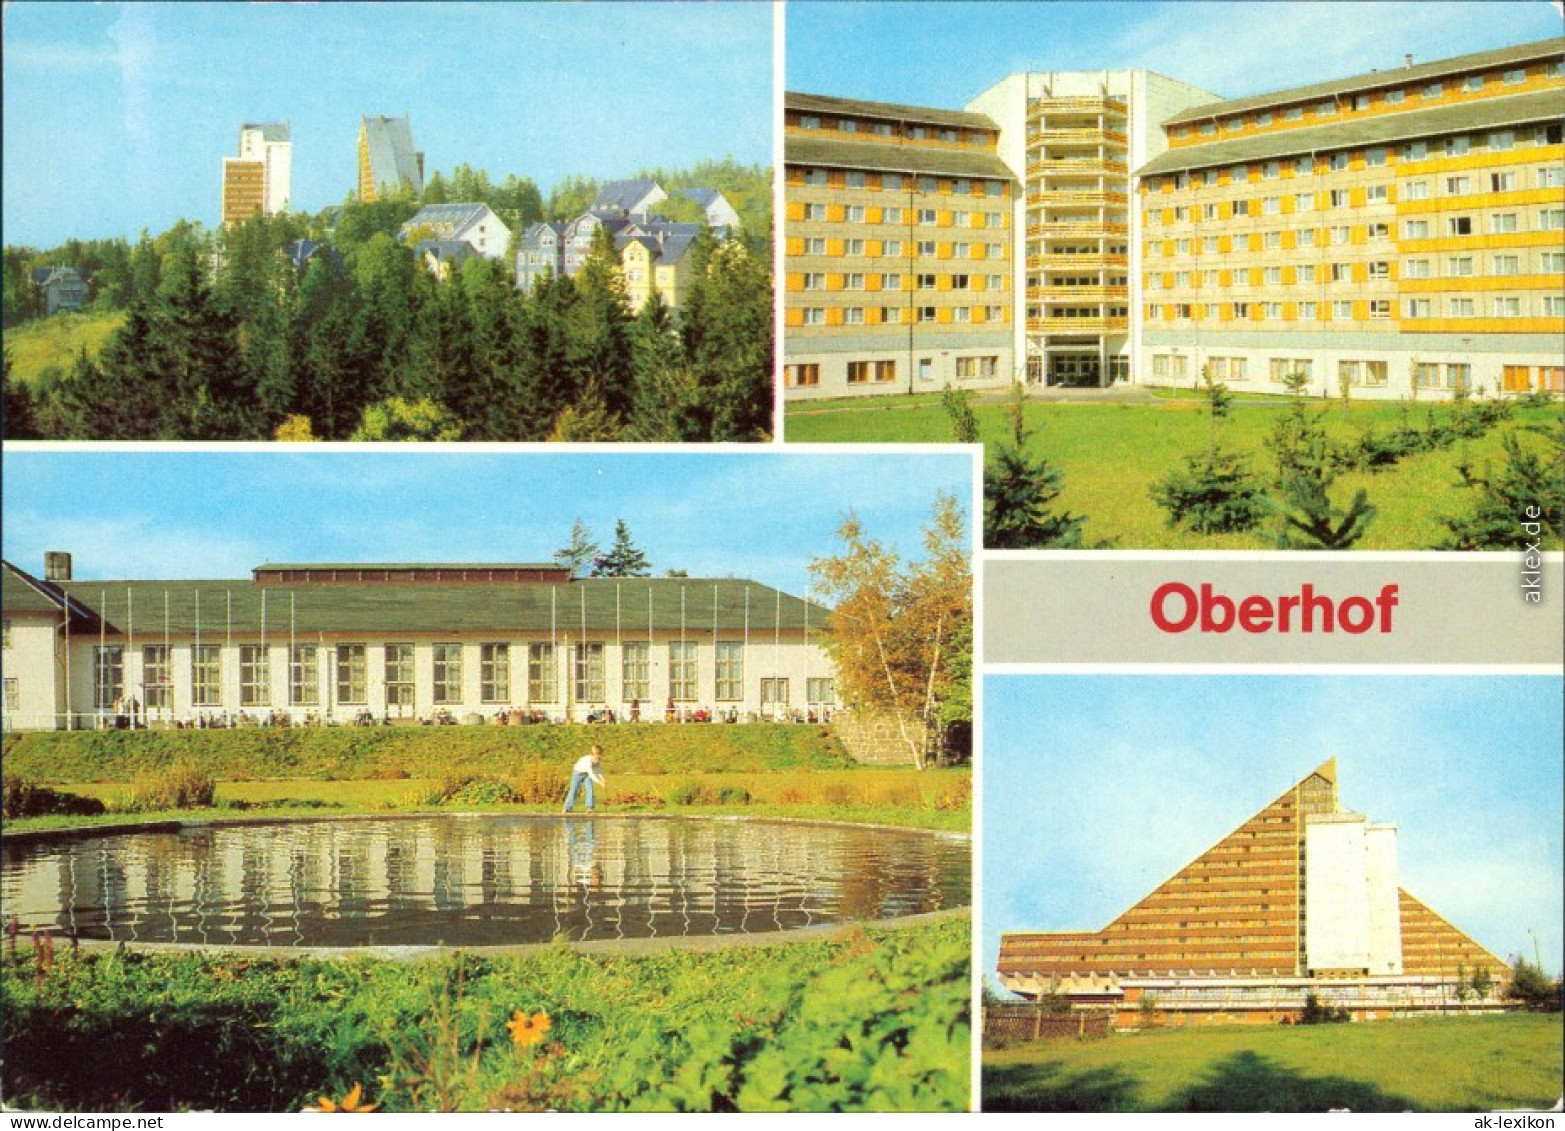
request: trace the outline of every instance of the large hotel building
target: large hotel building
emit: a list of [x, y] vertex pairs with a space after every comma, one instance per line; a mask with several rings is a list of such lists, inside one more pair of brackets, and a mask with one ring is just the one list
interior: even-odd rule
[[[1282, 391], [1284, 379], [1301, 373], [1313, 394], [1386, 397], [1565, 390], [1565, 143], [1565, 39], [1553, 39], [1246, 98], [1226, 100], [1163, 76], [1138, 71], [1013, 74], [969, 102], [964, 115], [943, 114], [1004, 164], [1017, 210], [999, 249], [1015, 266], [1008, 294], [1012, 366], [997, 373], [924, 362], [929, 381], [883, 385], [834, 377], [866, 356], [863, 335], [839, 327], [809, 292], [831, 290], [844, 267], [808, 258], [821, 243], [807, 216], [835, 217], [828, 236], [845, 247], [870, 246], [847, 206], [844, 147], [819, 144], [815, 131], [831, 132], [830, 106], [856, 106], [862, 118], [875, 105], [790, 95], [787, 122], [787, 397], [1029, 381], [1055, 385], [1192, 384], [1204, 370], [1240, 390]], [[903, 118], [933, 128], [943, 113], [896, 106]], [[924, 314], [920, 279], [942, 280], [939, 269], [913, 274], [915, 318]], [[861, 169], [875, 169], [868, 147], [857, 146]]]
[[[1122, 1027], [1137, 1027], [1150, 1015], [1174, 1025], [1214, 1022], [1274, 1023], [1297, 1016], [1311, 993], [1329, 1007], [1347, 1009], [1357, 1020], [1468, 1008], [1500, 1008], [1499, 993], [1511, 974], [1506, 965], [1399, 886], [1395, 826], [1340, 807], [1335, 761], [1330, 759], [1101, 930], [1003, 934], [998, 975], [1005, 988], [1026, 998], [1061, 995], [1077, 1010], [1109, 1012]], [[1488, 973], [1489, 993], [1470, 994], [1471, 979], [1481, 971]]]

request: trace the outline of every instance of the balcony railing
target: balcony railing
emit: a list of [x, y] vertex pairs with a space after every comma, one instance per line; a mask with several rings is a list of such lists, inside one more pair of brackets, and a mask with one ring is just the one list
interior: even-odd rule
[[1053, 113], [1110, 113], [1124, 115], [1128, 109], [1125, 100], [1105, 95], [1049, 97], [1034, 100], [1028, 107], [1028, 116], [1030, 120]]
[[1073, 286], [1044, 286], [1027, 288], [1027, 296], [1029, 300], [1049, 302], [1078, 301], [1086, 299], [1097, 300], [1128, 299], [1128, 286], [1120, 285], [1075, 285]]
[[1127, 136], [1122, 130], [1076, 127], [1044, 128], [1029, 132], [1027, 138], [1029, 144], [1060, 142], [1094, 143], [1099, 142], [1122, 145], [1127, 143]]
[[1125, 162], [1107, 158], [1044, 158], [1030, 162], [1027, 168], [1028, 179], [1057, 174], [1069, 174], [1123, 176], [1128, 172], [1128, 166]]
[[1057, 191], [1044, 189], [1028, 194], [1028, 204], [1032, 206], [1067, 205], [1083, 205], [1109, 207], [1125, 207], [1128, 203], [1128, 194], [1122, 191], [1106, 190], [1071, 190]]
[[1029, 225], [1026, 233], [1030, 237], [1067, 236], [1086, 238], [1129, 235], [1129, 223], [1101, 222], [1095, 219], [1087, 219], [1080, 222], [1048, 222]]
[[1029, 317], [1027, 321], [1027, 329], [1032, 332], [1097, 334], [1128, 331], [1129, 318], [1124, 317], [1071, 318], [1047, 316]]
[[1127, 254], [1039, 254], [1026, 257], [1026, 266], [1030, 269], [1068, 268], [1093, 270], [1118, 268], [1123, 269], [1128, 268], [1129, 258]]

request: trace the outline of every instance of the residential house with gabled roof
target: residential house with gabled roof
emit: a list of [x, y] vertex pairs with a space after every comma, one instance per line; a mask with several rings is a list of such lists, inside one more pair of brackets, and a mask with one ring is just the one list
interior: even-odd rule
[[505, 257], [511, 238], [511, 229], [484, 203], [448, 203], [424, 206], [398, 230], [398, 240], [404, 242], [416, 236], [423, 242], [465, 243], [477, 254], [490, 259], [499, 259]]
[[675, 195], [692, 201], [703, 209], [706, 224], [725, 237], [740, 226], [740, 217], [736, 209], [720, 191], [710, 188], [688, 188], [676, 190]]
[[409, 117], [362, 116], [358, 145], [358, 196], [362, 202], [372, 202], [406, 185], [415, 197], [422, 194], [424, 185], [424, 154], [414, 148]]
[[755, 581], [727, 578], [578, 578], [556, 563], [269, 563], [255, 568], [250, 579], [74, 581], [70, 554], [50, 553], [42, 580], [9, 563], [0, 563], [0, 604], [4, 620], [4, 730], [11, 730], [425, 719], [445, 712], [458, 721], [630, 719], [657, 721], [823, 719], [836, 708], [834, 667], [816, 639], [830, 610]]
[[547, 274], [557, 277], [565, 274], [564, 252], [566, 223], [553, 221], [539, 221], [528, 227], [518, 239], [515, 261], [516, 285], [520, 291], [529, 292]]
[[654, 181], [644, 178], [609, 182], [600, 188], [589, 210], [595, 212], [611, 213], [617, 212], [627, 216], [646, 216], [652, 207], [668, 198], [668, 194]]
[[30, 276], [33, 285], [39, 293], [43, 312], [47, 315], [52, 315], [61, 310], [80, 310], [86, 301], [86, 284], [77, 268], [66, 266], [52, 266], [33, 269]]

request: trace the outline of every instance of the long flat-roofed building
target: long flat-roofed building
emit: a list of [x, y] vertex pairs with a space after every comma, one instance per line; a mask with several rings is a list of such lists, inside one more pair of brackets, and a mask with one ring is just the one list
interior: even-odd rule
[[300, 563], [262, 565], [248, 579], [75, 581], [68, 554], [51, 553], [42, 579], [4, 562], [0, 577], [4, 622], [4, 729], [69, 729], [113, 726], [121, 719], [145, 725], [429, 718], [437, 712], [488, 719], [518, 711], [530, 718], [579, 722], [611, 712], [618, 718], [824, 719], [836, 705], [834, 667], [815, 637], [826, 625], [828, 609], [754, 581], [640, 577], [579, 579], [555, 564]]
[[1459, 388], [1491, 392], [1565, 391], [1565, 144], [1565, 38], [1402, 67], [1184, 110], [1167, 119], [1168, 149], [1138, 169], [1143, 231], [1144, 329], [1135, 348], [1138, 381], [1188, 386], [1204, 369], [1238, 389], [1280, 391], [1289, 375], [1303, 374], [1313, 394], [1387, 398], [1448, 394]]
[[1013, 380], [1013, 174], [997, 154], [999, 128], [981, 114], [793, 93], [785, 94], [785, 396], [791, 399], [1003, 386]]
[[[1296, 1017], [1312, 992], [1327, 1007], [1347, 1009], [1358, 1020], [1457, 1009], [1500, 1008], [1499, 993], [1511, 973], [1504, 963], [1398, 886], [1396, 827], [1341, 808], [1334, 759], [1326, 762], [1099, 931], [1009, 933], [1002, 936], [998, 977], [1006, 989], [1028, 998], [1063, 995], [1075, 1009], [1110, 1011], [1120, 1026], [1137, 1027], [1151, 1014], [1168, 1023], [1241, 1022], [1274, 1023]], [[1484, 971], [1492, 988], [1488, 996], [1467, 995], [1461, 984]]]

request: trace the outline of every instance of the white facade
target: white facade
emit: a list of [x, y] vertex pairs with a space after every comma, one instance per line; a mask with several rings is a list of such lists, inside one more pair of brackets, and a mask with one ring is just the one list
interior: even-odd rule
[[1344, 813], [1309, 817], [1306, 828], [1305, 857], [1305, 931], [1306, 963], [1308, 972], [1394, 975], [1403, 973], [1394, 824], [1369, 824], [1363, 815]]
[[287, 139], [286, 126], [281, 140], [274, 136], [278, 130], [278, 126], [243, 126], [240, 134], [239, 159], [262, 162], [264, 173], [263, 215], [272, 215], [289, 210], [291, 196], [291, 140]]

